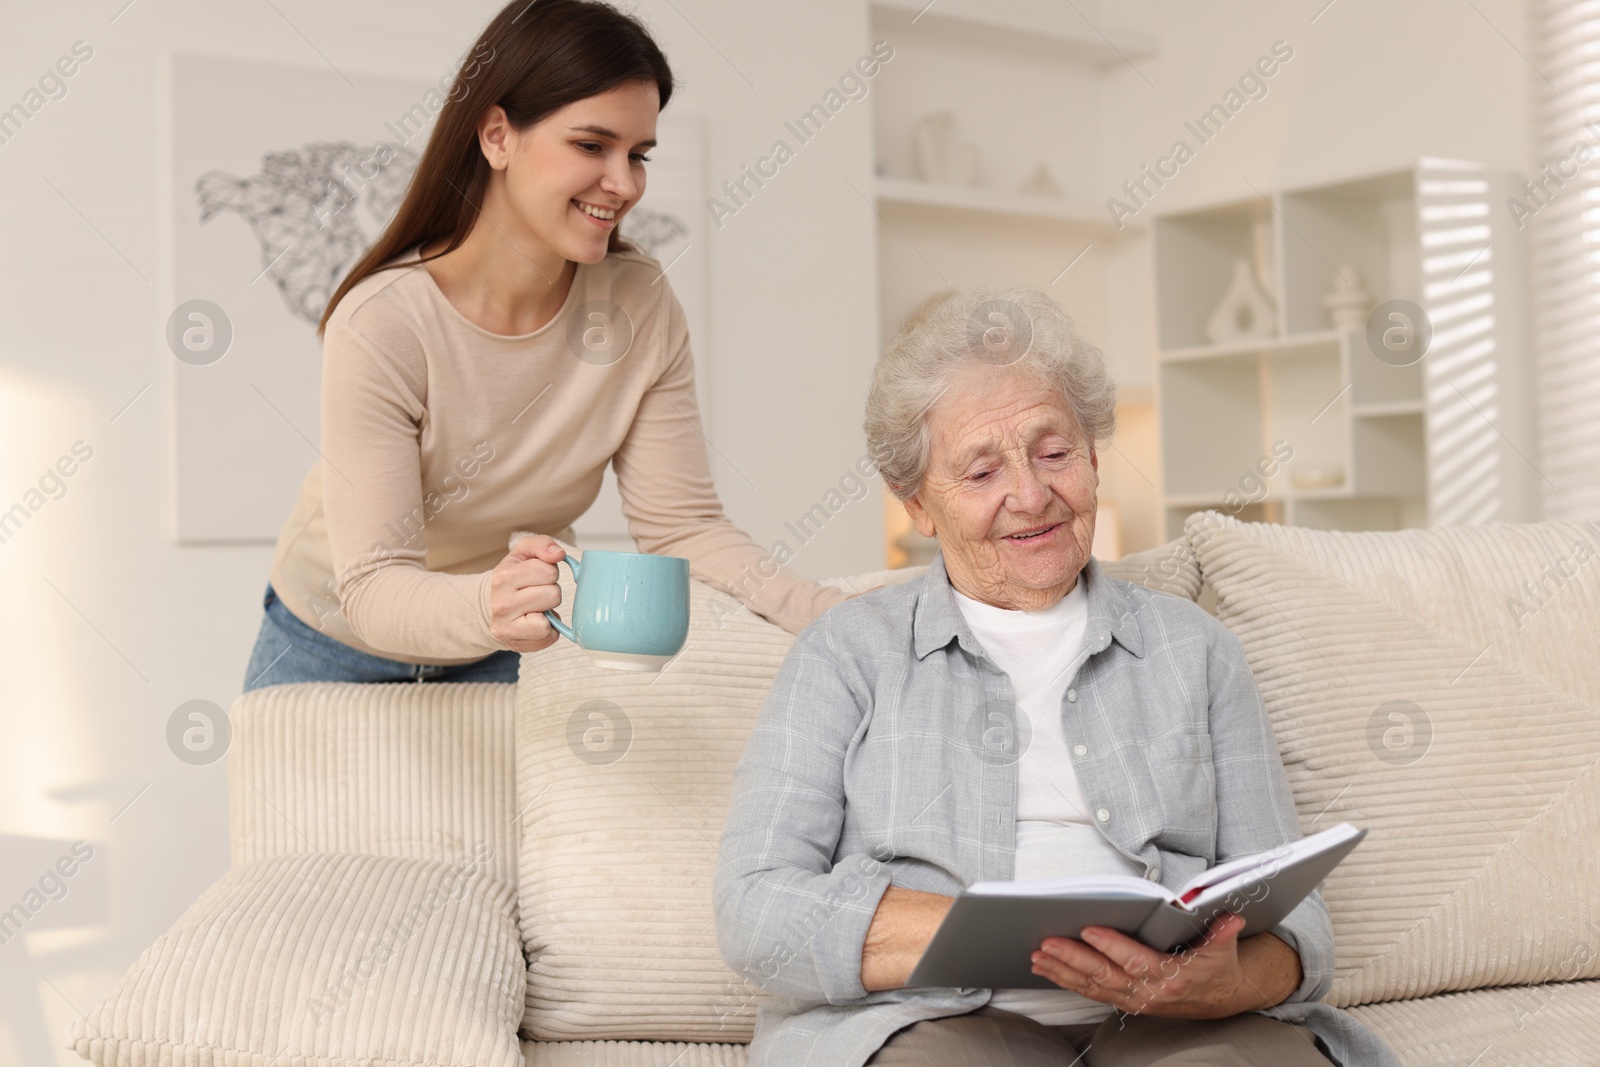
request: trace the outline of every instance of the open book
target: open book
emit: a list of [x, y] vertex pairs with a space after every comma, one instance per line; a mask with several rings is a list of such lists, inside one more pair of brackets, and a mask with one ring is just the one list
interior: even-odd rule
[[1266, 930], [1286, 917], [1368, 833], [1346, 823], [1271, 850], [1232, 860], [1209, 869], [1176, 890], [1130, 876], [1082, 877], [975, 883], [957, 897], [909, 978], [907, 985], [979, 988], [1057, 988], [1048, 979], [1032, 974], [1030, 956], [1047, 936], [1077, 938], [1086, 925], [1117, 929], [1164, 953], [1201, 937], [1212, 919], [1224, 912], [1239, 913], [1247, 922], [1241, 938]]

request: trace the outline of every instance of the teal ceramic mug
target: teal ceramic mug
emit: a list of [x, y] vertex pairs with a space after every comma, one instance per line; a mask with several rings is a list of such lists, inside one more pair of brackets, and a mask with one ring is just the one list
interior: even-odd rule
[[544, 613], [556, 630], [579, 646], [596, 665], [620, 670], [657, 671], [685, 645], [689, 624], [689, 562], [685, 558], [633, 553], [593, 550], [584, 552], [580, 559], [566, 558], [576, 584], [569, 626], [550, 611]]

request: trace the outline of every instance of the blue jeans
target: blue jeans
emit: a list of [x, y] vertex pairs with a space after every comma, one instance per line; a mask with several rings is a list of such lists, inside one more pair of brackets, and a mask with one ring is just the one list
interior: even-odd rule
[[408, 681], [431, 681], [516, 683], [520, 654], [510, 650], [499, 650], [480, 660], [458, 665], [428, 665], [410, 664], [365, 653], [324, 634], [300, 620], [281, 601], [269, 583], [264, 596], [264, 619], [246, 671], [244, 692], [270, 685], [315, 681], [377, 683]]

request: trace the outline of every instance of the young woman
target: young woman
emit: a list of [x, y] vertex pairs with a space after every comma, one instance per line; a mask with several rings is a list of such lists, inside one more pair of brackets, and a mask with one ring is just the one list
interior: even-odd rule
[[[518, 653], [543, 649], [557, 638], [542, 612], [560, 604], [556, 565], [574, 522], [596, 498], [607, 462], [614, 464], [629, 528], [642, 551], [688, 557], [694, 575], [740, 597], [750, 608], [794, 633], [845, 595], [785, 571], [725, 517], [714, 490], [696, 404], [693, 365], [683, 313], [657, 263], [623, 241], [617, 228], [643, 195], [658, 113], [674, 90], [666, 59], [640, 23], [605, 4], [578, 0], [515, 0], [489, 23], [451, 89], [396, 217], [335, 293], [323, 318], [322, 453], [281, 531], [265, 598], [265, 616], [244, 688], [299, 681], [515, 681]], [[541, 530], [506, 553], [512, 532]]]

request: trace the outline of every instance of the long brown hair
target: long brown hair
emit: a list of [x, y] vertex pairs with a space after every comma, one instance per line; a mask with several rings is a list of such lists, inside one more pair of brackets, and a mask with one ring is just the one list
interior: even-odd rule
[[[652, 81], [658, 86], [661, 108], [667, 105], [675, 85], [666, 58], [642, 24], [609, 4], [593, 0], [512, 0], [485, 28], [456, 77], [394, 218], [334, 292], [317, 327], [320, 337], [335, 307], [351, 288], [406, 250], [448, 236], [447, 246], [418, 263], [438, 258], [462, 245], [477, 219], [491, 170], [478, 142], [477, 125], [489, 105], [500, 104], [514, 129], [522, 131], [562, 107], [633, 81]], [[613, 229], [608, 248], [628, 247]]]

